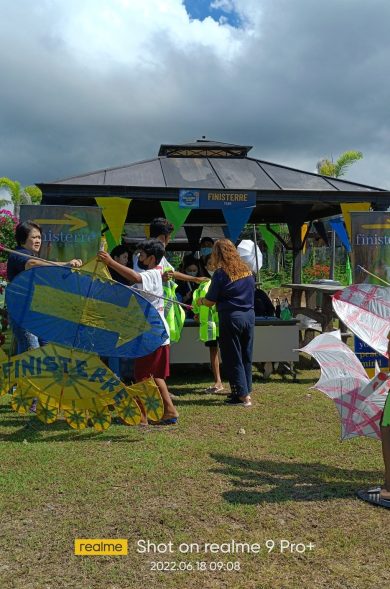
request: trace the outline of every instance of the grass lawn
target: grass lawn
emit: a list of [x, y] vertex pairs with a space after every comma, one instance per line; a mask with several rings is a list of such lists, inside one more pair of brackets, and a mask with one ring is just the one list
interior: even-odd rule
[[[32, 418], [19, 416], [10, 409], [8, 396], [1, 398], [0, 415], [1, 520], [0, 589], [63, 589], [203, 588], [263, 589], [290, 588], [371, 589], [390, 586], [390, 571], [387, 551], [390, 512], [358, 501], [353, 491], [383, 481], [380, 442], [364, 438], [339, 442], [339, 417], [332, 401], [319, 392], [308, 390], [320, 374], [315, 370], [300, 372], [297, 384], [275, 375], [264, 384], [256, 373], [252, 410], [222, 405], [223, 397], [203, 395], [201, 390], [211, 382], [208, 373], [193, 368], [170, 379], [171, 391], [179, 396], [180, 423], [176, 426], [137, 428], [114, 426], [104, 433], [74, 432], [62, 421], [47, 427]], [[129, 542], [128, 557], [83, 557], [73, 555], [74, 538], [126, 538]], [[233, 541], [261, 544], [261, 552], [249, 554], [205, 553], [205, 543], [229, 543]], [[139, 539], [173, 547], [170, 554], [137, 553]], [[154, 561], [177, 563], [172, 566], [202, 567], [208, 570], [166, 571], [151, 570]], [[281, 552], [280, 540], [314, 546], [313, 550]], [[178, 546], [183, 543], [198, 545], [199, 553], [181, 554]], [[209, 570], [220, 566], [218, 561], [241, 570]], [[275, 541], [275, 548], [269, 554], [264, 542]]]

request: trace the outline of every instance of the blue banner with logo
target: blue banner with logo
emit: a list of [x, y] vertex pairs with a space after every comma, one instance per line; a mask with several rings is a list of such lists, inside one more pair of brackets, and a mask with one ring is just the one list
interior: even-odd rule
[[215, 209], [232, 209], [256, 207], [256, 191], [215, 189], [207, 190], [183, 189], [179, 191], [179, 205], [184, 208]]

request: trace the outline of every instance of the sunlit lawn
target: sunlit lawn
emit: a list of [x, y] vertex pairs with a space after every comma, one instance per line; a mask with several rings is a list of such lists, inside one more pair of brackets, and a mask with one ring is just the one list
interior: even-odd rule
[[[234, 588], [250, 589], [297, 588], [366, 589], [390, 586], [387, 546], [390, 512], [360, 502], [353, 496], [356, 489], [380, 483], [383, 475], [379, 442], [363, 438], [339, 442], [339, 418], [333, 403], [320, 392], [308, 390], [318, 377], [317, 370], [300, 372], [297, 384], [274, 375], [266, 384], [256, 375], [253, 409], [225, 406], [221, 396], [207, 396], [200, 391], [211, 383], [209, 373], [190, 366], [187, 371], [171, 378], [171, 390], [179, 396], [180, 423], [166, 428], [113, 426], [103, 434], [72, 431], [62, 420], [51, 426], [44, 426], [32, 418], [19, 416], [10, 409], [8, 395], [0, 408], [1, 520], [0, 585], [1, 589], [76, 589], [179, 588]], [[82, 557], [73, 555], [74, 538], [128, 538], [129, 554], [123, 557]], [[204, 543], [228, 543], [232, 541], [261, 544], [261, 552], [253, 554], [205, 553]], [[171, 554], [136, 553], [139, 539], [172, 546]], [[289, 548], [281, 553], [280, 540], [303, 545], [314, 544], [314, 549], [299, 553]], [[169, 562], [168, 569], [184, 567], [194, 570], [159, 572], [151, 569], [154, 561]], [[198, 545], [199, 553], [181, 554], [178, 548], [182, 542]], [[275, 541], [275, 548], [269, 554], [265, 548], [266, 540]], [[240, 567], [240, 571], [210, 570], [224, 566]]]

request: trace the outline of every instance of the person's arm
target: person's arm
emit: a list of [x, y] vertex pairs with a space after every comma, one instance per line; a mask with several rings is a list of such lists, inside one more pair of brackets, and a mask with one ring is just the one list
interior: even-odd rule
[[41, 259], [36, 259], [32, 257], [28, 259], [25, 265], [25, 270], [37, 267], [44, 266], [54, 266], [52, 265], [61, 266], [68, 266], [76, 268], [81, 267], [83, 263], [81, 259], [73, 259], [68, 262], [52, 262]]
[[128, 267], [124, 266], [118, 262], [116, 262], [107, 252], [101, 251], [97, 254], [98, 260], [103, 262], [110, 268], [114, 269], [116, 272], [128, 280], [134, 283], [142, 283], [142, 279], [141, 274]]
[[202, 304], [208, 307], [212, 307], [217, 304], [220, 299], [221, 288], [223, 288], [223, 282], [224, 284], [223, 276], [218, 269], [213, 275], [206, 297], [200, 298], [199, 304]]
[[198, 299], [198, 305], [204, 305], [208, 307], [211, 307], [215, 305], [216, 303], [216, 301], [212, 301], [208, 299], [205, 297], [200, 297], [202, 298]]
[[200, 284], [205, 281], [209, 280], [209, 278], [203, 277], [192, 276], [176, 271], [172, 271], [174, 272], [169, 272], [174, 280], [178, 280], [182, 281], [193, 282], [197, 284]]

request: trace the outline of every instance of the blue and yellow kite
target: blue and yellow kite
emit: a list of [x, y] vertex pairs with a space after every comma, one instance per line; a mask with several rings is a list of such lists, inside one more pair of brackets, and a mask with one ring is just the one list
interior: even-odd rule
[[37, 335], [42, 340], [68, 346], [103, 356], [134, 358], [146, 356], [161, 346], [168, 336], [161, 318], [152, 304], [136, 291], [116, 282], [68, 268], [50, 266], [36, 268], [20, 273], [8, 286], [6, 292], [6, 303], [10, 317], [18, 325]]

